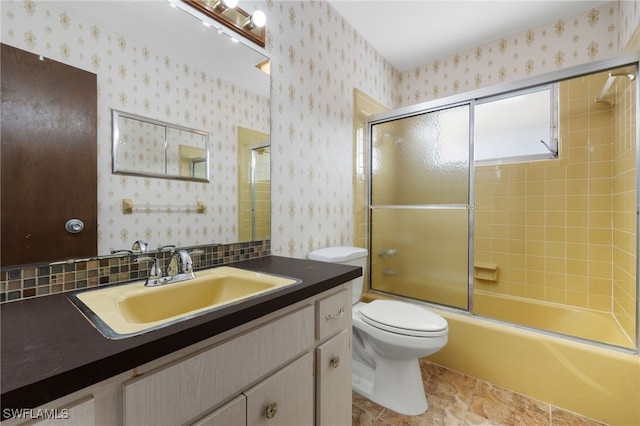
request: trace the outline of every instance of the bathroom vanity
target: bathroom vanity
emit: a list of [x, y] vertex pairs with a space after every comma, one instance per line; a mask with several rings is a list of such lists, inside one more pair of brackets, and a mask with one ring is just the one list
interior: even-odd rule
[[35, 418], [43, 424], [175, 425], [180, 424], [207, 425], [275, 424], [338, 425], [351, 424], [351, 280], [361, 275], [361, 268], [273, 256], [234, 263], [234, 267], [298, 278], [301, 283], [138, 336], [117, 340], [105, 339], [62, 294], [2, 305], [2, 409], [4, 424], [20, 424]]

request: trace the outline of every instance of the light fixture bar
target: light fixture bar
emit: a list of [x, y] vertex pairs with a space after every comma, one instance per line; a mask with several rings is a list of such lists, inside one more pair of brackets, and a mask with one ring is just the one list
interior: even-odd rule
[[242, 35], [262, 47], [265, 47], [265, 34], [266, 16], [264, 12], [257, 10], [251, 14], [237, 6], [238, 0], [179, 0], [179, 3], [184, 4], [204, 15], [215, 20], [230, 29]]

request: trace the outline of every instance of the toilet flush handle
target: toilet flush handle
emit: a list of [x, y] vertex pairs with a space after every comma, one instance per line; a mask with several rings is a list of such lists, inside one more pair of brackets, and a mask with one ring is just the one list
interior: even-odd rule
[[345, 310], [344, 307], [341, 307], [337, 315], [335, 315], [329, 314], [325, 316], [325, 320], [328, 320], [341, 319], [344, 315]]

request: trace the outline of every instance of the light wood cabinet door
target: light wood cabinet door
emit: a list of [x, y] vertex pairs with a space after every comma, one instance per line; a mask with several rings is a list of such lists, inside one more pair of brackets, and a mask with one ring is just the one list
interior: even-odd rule
[[307, 353], [249, 390], [243, 393], [247, 396], [247, 425], [251, 426], [256, 425], [289, 425], [294, 426], [313, 425], [314, 413], [314, 399], [313, 357], [311, 353]]
[[351, 425], [352, 372], [351, 374], [351, 330], [344, 330], [337, 335], [318, 347], [316, 351], [316, 367], [317, 371], [316, 388], [316, 413], [317, 425], [332, 426]]
[[204, 350], [196, 355], [175, 362], [158, 370], [124, 382], [124, 422], [127, 426], [171, 424], [182, 424], [197, 418], [228, 398], [238, 394], [252, 384], [313, 346], [313, 306], [307, 306], [212, 348]]
[[192, 424], [192, 426], [227, 426], [236, 425], [240, 426], [246, 424], [246, 398], [243, 394], [239, 396], [223, 406], [200, 420]]
[[95, 417], [95, 403], [93, 397], [90, 396], [76, 401], [62, 408], [51, 410], [43, 409], [41, 410], [35, 409], [32, 414], [45, 417], [54, 416], [33, 423], [34, 425], [43, 426], [58, 426], [62, 425], [69, 426], [92, 426], [96, 424]]

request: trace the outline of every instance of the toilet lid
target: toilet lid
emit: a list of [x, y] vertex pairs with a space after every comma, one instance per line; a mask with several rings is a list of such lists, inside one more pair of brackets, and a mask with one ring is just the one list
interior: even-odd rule
[[447, 330], [448, 324], [444, 318], [420, 306], [400, 301], [382, 300], [375, 300], [369, 303], [363, 305], [359, 311], [363, 320], [373, 326], [395, 333], [409, 335], [426, 337], [440, 335]]

